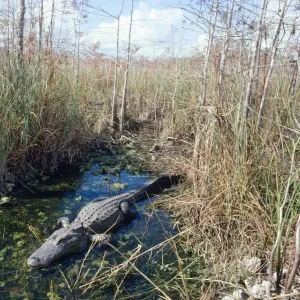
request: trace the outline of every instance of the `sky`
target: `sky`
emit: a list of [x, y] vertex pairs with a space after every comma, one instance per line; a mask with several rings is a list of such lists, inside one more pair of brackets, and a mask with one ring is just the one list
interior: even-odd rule
[[[193, 30], [185, 28], [183, 11], [180, 8], [184, 1], [179, 2], [170, 0], [146, 0], [142, 1], [134, 0], [132, 32], [131, 40], [133, 45], [139, 49], [138, 54], [149, 58], [167, 54], [174, 55], [189, 55], [194, 51], [199, 41], [199, 33]], [[117, 20], [105, 14], [101, 9], [114, 16], [118, 16], [121, 9], [122, 0], [99, 1], [95, 0], [89, 0], [88, 5], [83, 8], [87, 17], [81, 20], [80, 31], [82, 35], [79, 42], [85, 47], [96, 44], [100, 44], [98, 51], [108, 56], [114, 56], [116, 47]], [[79, 30], [79, 16], [80, 6], [76, 9], [69, 4], [65, 8], [62, 0], [55, 3], [57, 9], [55, 27], [56, 39], [60, 31], [60, 40], [67, 40], [70, 42], [75, 39], [74, 35], [75, 29]], [[120, 49], [125, 51], [128, 39], [129, 31], [131, 0], [124, 0], [124, 4], [122, 14], [120, 18]], [[50, 17], [52, 0], [45, 0], [44, 9], [45, 13], [46, 23], [50, 24]], [[69, 13], [63, 15], [63, 24], [61, 27], [61, 11], [66, 10]]]
[[[210, 18], [206, 7], [207, 3], [211, 4], [212, 0], [134, 0], [132, 31], [131, 39], [133, 48], [138, 49], [137, 55], [151, 58], [172, 56], [181, 57], [205, 51], [208, 38], [205, 28], [208, 24], [205, 20]], [[109, 57], [115, 57], [117, 33], [117, 21], [115, 17], [120, 14], [122, 0], [49, 0], [44, 0], [44, 39], [49, 31], [53, 1], [55, 4], [54, 37], [53, 45], [60, 49], [74, 53], [75, 45], [78, 41], [78, 32], [80, 32], [80, 50], [82, 54], [94, 45], [99, 45], [97, 51]], [[120, 45], [121, 55], [125, 55], [125, 51], [128, 41], [130, 17], [131, 0], [125, 0], [120, 20]], [[236, 0], [235, 13], [239, 15], [239, 7], [244, 6], [244, 19], [250, 24], [254, 18], [257, 22], [261, 0]], [[274, 31], [278, 22], [281, 0], [269, 0], [267, 16], [270, 21], [267, 42], [269, 46], [272, 41], [272, 30]], [[27, 5], [26, 16], [27, 30], [29, 30], [32, 19], [35, 19], [35, 29], [38, 33], [39, 5], [41, 0], [26, 0]], [[192, 3], [192, 7], [198, 7], [206, 17], [201, 22], [181, 8], [191, 9], [188, 5]], [[219, 25], [223, 30], [215, 31], [216, 36], [227, 33], [222, 22], [223, 16], [221, 12], [218, 17]], [[289, 23], [293, 24], [295, 17], [299, 15], [300, 10], [290, 9], [288, 13], [290, 17]], [[221, 0], [223, 7], [219, 11], [224, 11], [231, 0]], [[2, 10], [4, 12], [7, 1], [0, 1], [0, 19]], [[199, 26], [194, 26], [190, 20], [195, 20]], [[12, 0], [17, 8], [19, 0]], [[239, 33], [233, 30], [233, 40], [235, 34], [237, 37]], [[234, 23], [237, 29], [242, 26]], [[290, 0], [294, 3], [300, 0]], [[233, 21], [238, 22], [238, 16]], [[253, 34], [248, 40], [253, 40]], [[285, 30], [289, 29], [286, 23]], [[85, 3], [82, 7], [79, 3]]]

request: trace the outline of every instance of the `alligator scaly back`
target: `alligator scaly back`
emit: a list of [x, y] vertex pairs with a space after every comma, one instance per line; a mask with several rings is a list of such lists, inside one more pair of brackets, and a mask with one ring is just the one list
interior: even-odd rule
[[38, 250], [37, 250], [29, 257], [27, 262], [30, 267], [42, 267], [48, 265], [53, 261], [66, 254], [81, 251], [85, 249], [89, 240], [95, 234], [111, 232], [124, 223], [124, 222], [135, 214], [129, 209], [131, 204], [149, 195], [160, 192], [165, 188], [177, 183], [180, 176], [165, 176], [157, 179], [149, 180], [137, 188], [128, 192], [115, 196], [104, 199], [96, 199], [84, 207], [82, 209], [72, 223], [64, 222], [65, 227], [55, 231]]

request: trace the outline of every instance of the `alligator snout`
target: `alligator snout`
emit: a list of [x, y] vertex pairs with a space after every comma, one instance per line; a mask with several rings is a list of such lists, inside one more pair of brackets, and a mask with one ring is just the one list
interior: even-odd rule
[[28, 266], [35, 268], [35, 267], [39, 267], [41, 264], [41, 260], [39, 258], [35, 257], [29, 257], [27, 261]]

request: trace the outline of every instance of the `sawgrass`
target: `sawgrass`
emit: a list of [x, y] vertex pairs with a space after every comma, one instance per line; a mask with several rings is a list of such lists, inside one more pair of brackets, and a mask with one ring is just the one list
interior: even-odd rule
[[[178, 229], [184, 232], [181, 242], [185, 247], [193, 246], [197, 254], [204, 258], [207, 277], [202, 292], [205, 296], [234, 284], [238, 285], [238, 260], [245, 255], [257, 255], [268, 259], [271, 247], [275, 240], [278, 224], [278, 217], [289, 175], [293, 144], [299, 137], [300, 128], [298, 119], [299, 103], [295, 100], [299, 95], [299, 88], [293, 97], [289, 96], [290, 71], [287, 65], [278, 66], [273, 75], [262, 127], [258, 132], [256, 124], [261, 92], [260, 85], [253, 93], [253, 104], [243, 137], [239, 136], [242, 105], [247, 77], [236, 72], [234, 60], [228, 60], [228, 74], [225, 79], [222, 103], [218, 101], [216, 81], [218, 73], [211, 67], [208, 78], [207, 106], [197, 107], [203, 63], [203, 58], [175, 59], [162, 59], [151, 61], [140, 59], [133, 62], [129, 78], [127, 118], [139, 122], [149, 121], [160, 139], [170, 138], [180, 147], [188, 145], [187, 157], [174, 161], [170, 158], [171, 163], [178, 164], [187, 176], [186, 190], [177, 197], [158, 202], [176, 216]], [[78, 83], [74, 79], [70, 61], [53, 56], [43, 58], [42, 63], [38, 60], [25, 63], [24, 69], [18, 70], [13, 57], [0, 62], [0, 94], [1, 116], [0, 135], [1, 174], [26, 174], [30, 168], [43, 170], [50, 166], [56, 166], [62, 161], [74, 161], [88, 140], [107, 126], [109, 120], [113, 86], [114, 63], [107, 59], [90, 59], [83, 63]], [[296, 215], [299, 211], [298, 201], [298, 151], [295, 152], [296, 164], [293, 176], [293, 184], [288, 194], [289, 206], [285, 213], [284, 238], [286, 246], [292, 238]], [[198, 129], [201, 134], [197, 165], [192, 158], [194, 138]], [[181, 282], [181, 294], [192, 298], [193, 294], [178, 272]], [[119, 92], [123, 83], [123, 72], [120, 71]], [[289, 256], [289, 252], [280, 249], [280, 257]], [[162, 286], [155, 284], [152, 289], [157, 290]], [[282, 265], [288, 258], [278, 260]], [[135, 258], [125, 258], [133, 263]], [[121, 282], [117, 282], [120, 290]]]
[[1, 88], [0, 99], [0, 116], [1, 120], [0, 129], [0, 162], [1, 178], [9, 177], [7, 173], [25, 176], [29, 171], [36, 170], [40, 172], [51, 167], [56, 167], [61, 162], [72, 162], [80, 153], [81, 149], [92, 135], [93, 123], [93, 113], [87, 114], [87, 108], [84, 102], [79, 101], [83, 96], [80, 88], [74, 85], [70, 67], [60, 68], [56, 59], [41, 64], [37, 61], [26, 64], [21, 69], [16, 66], [14, 57], [9, 57], [0, 61], [0, 84]]

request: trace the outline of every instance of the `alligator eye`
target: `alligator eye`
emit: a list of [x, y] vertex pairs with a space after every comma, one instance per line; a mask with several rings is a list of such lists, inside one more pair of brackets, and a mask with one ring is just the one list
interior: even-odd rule
[[68, 237], [63, 237], [58, 239], [55, 241], [56, 246], [57, 245], [58, 245], [62, 243], [67, 241], [68, 239]]

